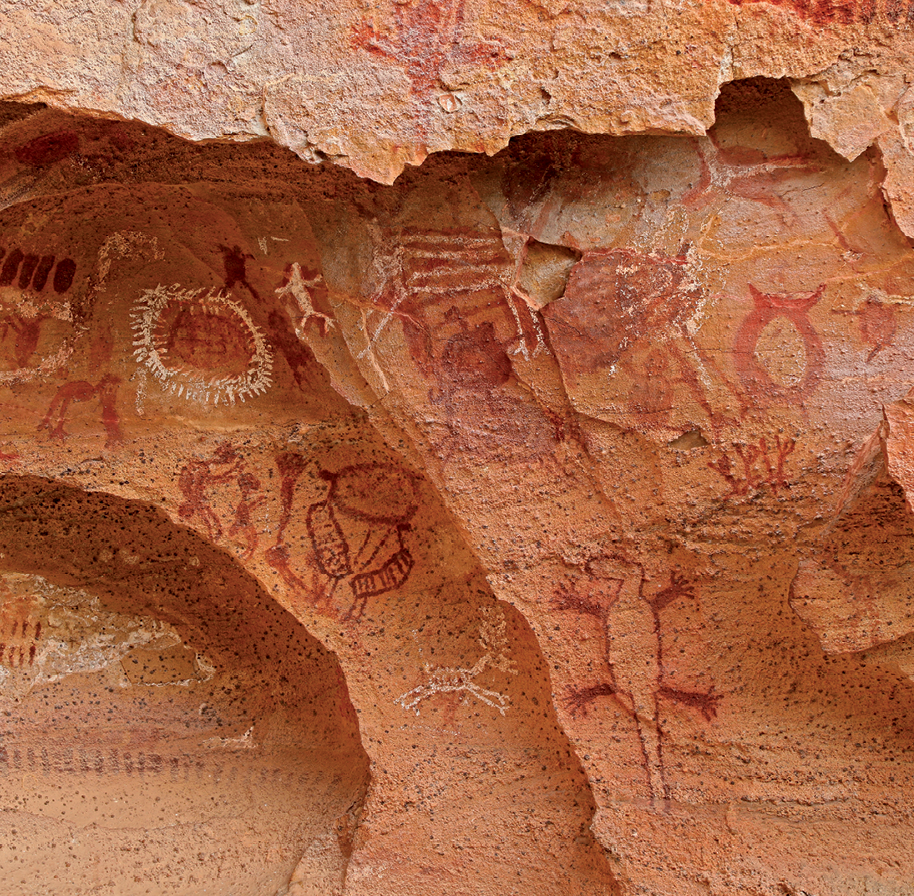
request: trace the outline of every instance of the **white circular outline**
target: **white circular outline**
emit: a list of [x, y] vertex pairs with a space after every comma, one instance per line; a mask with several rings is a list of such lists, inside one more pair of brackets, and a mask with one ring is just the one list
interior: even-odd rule
[[[237, 397], [243, 403], [247, 397], [264, 393], [272, 383], [273, 352], [271, 347], [246, 310], [240, 303], [231, 299], [228, 290], [207, 289], [187, 289], [176, 283], [167, 287], [160, 284], [154, 289], [148, 289], [143, 292], [132, 313], [134, 334], [135, 358], [138, 363], [144, 364], [164, 389], [181, 397], [206, 403], [212, 400], [217, 407], [221, 401], [233, 406]], [[205, 310], [207, 305], [219, 306], [232, 312], [239, 318], [250, 333], [255, 347], [247, 372], [233, 376], [206, 380], [201, 377], [196, 378], [185, 369], [172, 369], [165, 364], [156, 343], [155, 328], [165, 308], [174, 301], [197, 304]]]

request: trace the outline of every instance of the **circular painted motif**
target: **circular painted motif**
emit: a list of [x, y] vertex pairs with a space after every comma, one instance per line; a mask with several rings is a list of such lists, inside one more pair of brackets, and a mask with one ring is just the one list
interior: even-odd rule
[[199, 401], [230, 404], [264, 392], [272, 383], [272, 352], [264, 336], [254, 324], [245, 308], [223, 291], [186, 289], [177, 284], [168, 287], [160, 286], [144, 292], [134, 313], [136, 357], [168, 391]]

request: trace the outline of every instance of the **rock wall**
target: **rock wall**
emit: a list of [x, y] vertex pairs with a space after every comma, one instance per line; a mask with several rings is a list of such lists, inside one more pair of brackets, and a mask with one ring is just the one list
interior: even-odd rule
[[5, 893], [329, 896], [612, 894], [623, 896], [902, 896], [914, 890], [912, 790], [914, 771], [914, 268], [908, 73], [913, 9], [893, 2], [636, 4], [410, 2], [327, 8], [263, 2], [9, 5], [0, 11], [7, 47], [0, 59], [0, 337], [0, 861]]

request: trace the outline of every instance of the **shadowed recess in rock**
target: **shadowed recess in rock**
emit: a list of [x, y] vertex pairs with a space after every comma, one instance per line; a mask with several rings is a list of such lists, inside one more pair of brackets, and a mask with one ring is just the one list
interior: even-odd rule
[[311, 883], [322, 882], [329, 894], [341, 885], [368, 779], [368, 760], [361, 746], [356, 719], [338, 663], [231, 558], [147, 505], [32, 478], [0, 480], [0, 539], [2, 554], [0, 629], [5, 645], [0, 667], [0, 768], [3, 832], [0, 858], [5, 894], [64, 893], [274, 894], [282, 890], [305, 855]]

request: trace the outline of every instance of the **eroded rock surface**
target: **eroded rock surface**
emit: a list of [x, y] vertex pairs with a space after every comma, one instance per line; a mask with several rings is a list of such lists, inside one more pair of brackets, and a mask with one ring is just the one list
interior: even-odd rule
[[[854, 135], [817, 117], [812, 57], [823, 67], [851, 34], [895, 27], [892, 53], [903, 53], [907, 12], [849, 6], [833, 30], [823, 8], [706, 5], [704, 22], [797, 23], [787, 43], [819, 35], [800, 55], [805, 83], [753, 79], [725, 87], [712, 114], [718, 72], [686, 70], [678, 87], [703, 98], [691, 135], [527, 134], [493, 157], [440, 153], [385, 187], [335, 165], [313, 166], [274, 142], [191, 144], [148, 124], [80, 117], [42, 106], [9, 104], [2, 111], [0, 246], [0, 774], [5, 782], [0, 867], [16, 892], [379, 894], [904, 894], [912, 891], [914, 671], [912, 388], [914, 252], [886, 180], [894, 168], [881, 141], [901, 119], [873, 117]], [[436, 117], [466, 108], [429, 92], [450, 70], [507, 71], [517, 62], [485, 28], [460, 59], [419, 29], [432, 5], [398, 4], [389, 16], [353, 12], [342, 40], [307, 52], [359, 56], [408, 80], [409, 118], [385, 108], [363, 144], [392, 166], [383, 121], [422, 130], [421, 139], [389, 138], [413, 162], [431, 148], [497, 149], [480, 117], [473, 146], [439, 134]], [[185, 60], [195, 32], [218, 26], [197, 7], [144, 4], [131, 19], [140, 44]], [[264, 97], [314, 110], [294, 73]], [[562, 3], [505, 10], [544, 23], [581, 13]], [[553, 120], [593, 130], [678, 129], [650, 116], [625, 126]], [[435, 27], [469, 28], [481, 11], [465, 6]], [[223, 32], [206, 32], [211, 49], [253, 54]], [[898, 103], [874, 81], [867, 89], [885, 112]], [[237, 28], [266, 9], [238, 6]], [[435, 79], [415, 60], [434, 49]], [[188, 18], [186, 39], [173, 30], [177, 12]]]
[[268, 135], [308, 160], [331, 159], [363, 175], [390, 183], [406, 165], [419, 163], [431, 152], [450, 149], [494, 153], [517, 134], [571, 127], [585, 132], [621, 134], [650, 131], [701, 134], [712, 124], [716, 92], [728, 81], [758, 76], [795, 78], [809, 96], [823, 92], [826, 103], [816, 98], [814, 115], [839, 151], [879, 142], [898, 155], [898, 177], [910, 184], [907, 116], [895, 112], [910, 105], [907, 84], [914, 17], [908, 0], [791, 0], [678, 0], [662, 3], [645, 0], [408, 0], [302, 4], [289, 0], [120, 0], [115, 4], [55, 0], [37, 9], [28, 2], [9, 2], [0, 13], [2, 96], [161, 125], [184, 137], [246, 139]]
[[351, 829], [368, 784], [368, 763], [338, 664], [221, 551], [145, 505], [31, 478], [5, 477], [2, 485], [3, 521], [2, 698], [3, 853], [4, 888], [8, 893], [275, 892], [286, 885], [309, 843], [327, 838], [335, 847], [313, 871], [330, 892], [341, 889], [350, 844], [337, 833]]

